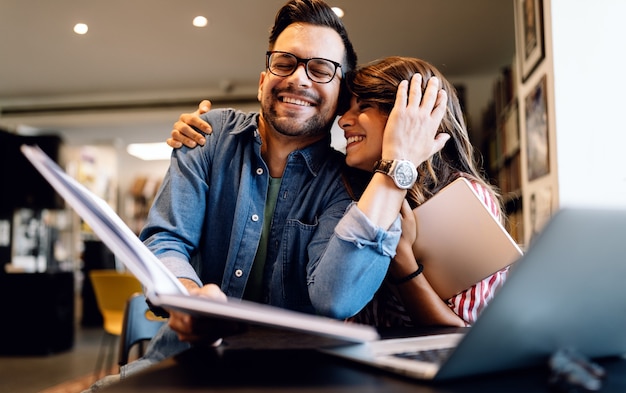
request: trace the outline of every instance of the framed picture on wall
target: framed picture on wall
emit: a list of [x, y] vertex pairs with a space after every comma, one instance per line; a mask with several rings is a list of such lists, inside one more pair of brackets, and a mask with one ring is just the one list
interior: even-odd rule
[[543, 32], [544, 28], [543, 23], [542, 0], [515, 0], [515, 12], [516, 40], [517, 52], [520, 65], [520, 71], [522, 82], [525, 82], [544, 57], [544, 36]]
[[528, 180], [531, 181], [536, 179], [549, 173], [549, 156], [548, 133], [547, 89], [546, 74], [539, 80], [539, 82], [530, 92], [525, 99], [526, 139], [527, 137], [527, 166]]
[[539, 234], [552, 215], [552, 191], [551, 187], [546, 187], [533, 191], [530, 195], [529, 209], [530, 227], [530, 235], [529, 244], [533, 240], [535, 236]]

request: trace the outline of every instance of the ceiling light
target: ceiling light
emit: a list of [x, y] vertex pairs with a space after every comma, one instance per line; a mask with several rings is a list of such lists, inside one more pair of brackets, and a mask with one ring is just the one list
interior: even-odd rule
[[344, 14], [344, 12], [342, 8], [336, 7], [332, 7], [332, 9], [339, 18], [343, 18]]
[[208, 23], [208, 19], [206, 17], [202, 16], [196, 16], [193, 20], [193, 25], [196, 27], [206, 27]]
[[141, 143], [129, 144], [126, 149], [128, 154], [143, 160], [149, 161], [156, 160], [169, 160], [172, 152], [172, 148], [164, 142], [157, 143]]
[[83, 35], [87, 33], [88, 31], [88, 25], [83, 23], [78, 23], [74, 26], [73, 30], [76, 34]]

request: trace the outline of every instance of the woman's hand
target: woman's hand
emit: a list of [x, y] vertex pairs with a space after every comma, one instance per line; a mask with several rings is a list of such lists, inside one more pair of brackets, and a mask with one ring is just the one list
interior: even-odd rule
[[[213, 344], [219, 341], [223, 337], [241, 332], [245, 329], [244, 325], [237, 322], [207, 317], [203, 317], [193, 316], [184, 312], [168, 309], [170, 316], [168, 322], [169, 326], [177, 333], [178, 337], [181, 341], [188, 342], [195, 344]], [[199, 288], [195, 283], [191, 286], [186, 282], [183, 281], [184, 285], [188, 288], [190, 296], [201, 296], [216, 301], [220, 301], [227, 302], [227, 297], [216, 284], [209, 284]]]
[[198, 145], [203, 145], [206, 141], [203, 135], [192, 127], [195, 127], [207, 134], [211, 134], [212, 130], [211, 126], [206, 122], [200, 118], [200, 115], [209, 111], [211, 107], [211, 102], [208, 100], [202, 100], [197, 109], [194, 113], [182, 113], [178, 121], [174, 123], [173, 129], [171, 132], [171, 137], [166, 140], [167, 144], [173, 148], [179, 148], [184, 145], [188, 147], [193, 148]]
[[431, 76], [422, 97], [422, 78], [421, 74], [415, 74], [410, 81], [402, 81], [398, 87], [395, 103], [385, 127], [383, 138], [382, 159], [404, 159], [412, 161], [416, 166], [427, 160], [442, 148], [451, 136], [445, 133], [437, 133], [443, 117], [446, 112], [447, 94], [441, 87], [440, 79]]
[[416, 258], [413, 254], [412, 246], [417, 237], [417, 222], [414, 214], [410, 207], [408, 202], [404, 200], [400, 211], [401, 219], [402, 233], [396, 251], [396, 255], [392, 260], [390, 267], [390, 273], [392, 277], [397, 278], [403, 277], [415, 271], [417, 268]]

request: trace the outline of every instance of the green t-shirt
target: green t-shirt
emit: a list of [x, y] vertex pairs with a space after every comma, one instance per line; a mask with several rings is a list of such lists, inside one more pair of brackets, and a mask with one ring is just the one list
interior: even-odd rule
[[272, 217], [274, 213], [281, 181], [281, 178], [270, 178], [268, 190], [268, 195], [264, 211], [264, 218], [262, 231], [260, 241], [250, 275], [247, 282], [244, 294], [244, 299], [258, 302], [262, 302], [263, 286], [263, 276], [267, 253], [267, 245]]

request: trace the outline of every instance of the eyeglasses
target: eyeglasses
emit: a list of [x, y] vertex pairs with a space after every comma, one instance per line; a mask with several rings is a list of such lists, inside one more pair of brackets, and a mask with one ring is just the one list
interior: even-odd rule
[[286, 77], [292, 75], [296, 70], [300, 63], [304, 64], [306, 74], [310, 80], [317, 83], [324, 84], [331, 82], [337, 73], [337, 68], [341, 68], [341, 64], [334, 61], [322, 58], [300, 58], [288, 52], [278, 51], [268, 51], [266, 54], [266, 68], [273, 74], [277, 76]]

